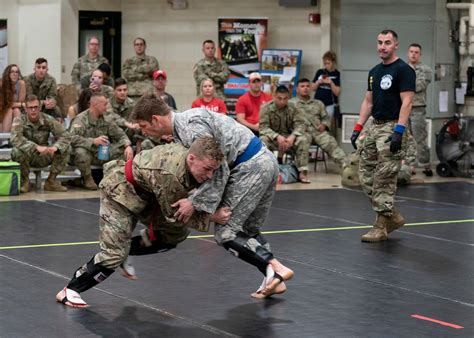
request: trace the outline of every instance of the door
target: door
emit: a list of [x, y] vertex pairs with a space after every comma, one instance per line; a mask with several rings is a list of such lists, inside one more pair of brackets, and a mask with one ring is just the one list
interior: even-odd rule
[[120, 77], [121, 73], [121, 12], [110, 12], [88, 11], [79, 11], [79, 57], [87, 53], [87, 42], [91, 36], [95, 36], [99, 38], [100, 44], [100, 49], [99, 54], [105, 56], [110, 62], [114, 78]]

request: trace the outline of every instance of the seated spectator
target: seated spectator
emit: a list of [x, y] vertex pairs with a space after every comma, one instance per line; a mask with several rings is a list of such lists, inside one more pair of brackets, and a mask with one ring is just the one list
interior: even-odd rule
[[126, 132], [128, 137], [132, 139], [136, 131], [140, 130], [139, 129], [138, 124], [130, 122], [129, 118], [135, 104], [134, 100], [133, 100], [127, 96], [128, 88], [126, 80], [122, 78], [117, 78], [114, 92], [114, 96], [109, 100], [109, 104], [110, 104], [105, 116], [110, 119]]
[[91, 89], [87, 88], [88, 89], [83, 90], [79, 96], [77, 103], [69, 107], [67, 115], [67, 116], [70, 122], [71, 121], [80, 113], [88, 109], [90, 103], [90, 99], [93, 93]]
[[[62, 186], [56, 179], [57, 175], [62, 172], [67, 163], [69, 155], [70, 135], [60, 123], [48, 114], [41, 112], [40, 107], [40, 101], [36, 95], [29, 95], [26, 99], [26, 114], [22, 114], [14, 120], [13, 124], [11, 141], [13, 146], [12, 153], [12, 159], [20, 164], [21, 172], [21, 193], [25, 193], [29, 191], [29, 176], [30, 166], [41, 167], [51, 165], [49, 175], [44, 185], [44, 190], [64, 192], [68, 189]], [[55, 140], [53, 144], [49, 146], [49, 141], [50, 133], [54, 134]]]
[[260, 112], [259, 128], [260, 138], [271, 151], [278, 150], [278, 161], [281, 165], [283, 156], [286, 152], [290, 151], [294, 153], [296, 163], [299, 173], [299, 180], [303, 183], [311, 183], [307, 176], [308, 166], [309, 143], [305, 136], [305, 122], [303, 113], [296, 108], [292, 103], [289, 103], [290, 94], [288, 88], [284, 86], [277, 86], [274, 100], [262, 106]]
[[[26, 95], [26, 84], [22, 79], [19, 67], [14, 64], [10, 64], [5, 69], [3, 73], [0, 91], [1, 91], [0, 100], [0, 132], [7, 133], [11, 131], [13, 118], [18, 116], [21, 114], [22, 104], [24, 102]], [[1, 146], [7, 145], [6, 143]]]
[[272, 96], [262, 91], [262, 87], [261, 74], [254, 72], [249, 75], [249, 91], [241, 96], [237, 101], [235, 110], [236, 114], [236, 120], [250, 129], [258, 136], [259, 132], [259, 111], [262, 104], [272, 100]]
[[216, 96], [215, 88], [213, 80], [209, 79], [206, 79], [201, 82], [200, 88], [201, 92], [201, 97], [195, 99], [192, 103], [192, 108], [203, 108], [209, 110], [213, 112], [220, 113], [227, 115], [227, 108], [224, 101]]
[[114, 95], [109, 100], [110, 105], [113, 112], [119, 115], [123, 118], [128, 121], [131, 113], [135, 105], [135, 101], [128, 97], [128, 86], [127, 81], [123, 78], [117, 78], [115, 81], [114, 91]]
[[39, 58], [35, 60], [34, 73], [33, 73], [26, 77], [26, 91], [27, 95], [36, 95], [39, 99], [42, 105], [42, 112], [47, 114], [62, 122], [63, 119], [57, 103], [57, 86], [55, 78], [48, 73], [48, 61], [44, 58]]
[[[110, 65], [107, 63], [103, 63], [99, 65], [97, 69], [102, 71], [103, 75], [103, 84], [109, 86], [113, 88], [114, 86], [114, 81], [111, 76], [111, 72], [112, 72]], [[81, 90], [83, 90], [87, 88], [89, 88], [91, 80], [91, 74], [86, 75], [88, 76], [84, 76], [81, 80]]]
[[343, 169], [346, 156], [345, 152], [339, 146], [335, 138], [328, 133], [330, 122], [330, 118], [326, 112], [324, 104], [320, 100], [315, 100], [310, 97], [311, 87], [309, 79], [303, 78], [298, 81], [297, 90], [297, 96], [290, 100], [299, 110], [303, 112], [306, 124], [306, 137], [310, 144], [317, 144], [321, 149], [329, 154], [340, 168]]
[[91, 73], [91, 81], [89, 86], [89, 90], [90, 88], [94, 94], [96, 93], [100, 93], [104, 94], [107, 99], [109, 99], [113, 97], [113, 88], [107, 85], [103, 85], [103, 73], [101, 70], [97, 69]]
[[153, 74], [153, 80], [154, 94], [164, 100], [165, 103], [174, 110], [176, 111], [177, 110], [177, 106], [174, 97], [170, 94], [165, 91], [167, 83], [167, 75], [165, 71], [163, 70], [156, 70]]
[[[73, 164], [80, 170], [84, 182], [83, 187], [89, 190], [96, 190], [97, 186], [94, 181], [91, 174], [91, 165], [102, 165], [110, 160], [119, 159], [124, 159], [128, 160], [133, 158], [133, 151], [130, 141], [123, 130], [119, 128], [116, 124], [104, 118], [107, 108], [107, 99], [104, 94], [99, 93], [92, 95], [90, 102], [90, 108], [76, 116], [76, 118], [71, 122], [70, 131], [71, 135], [72, 155], [71, 159]], [[109, 159], [102, 160], [98, 158], [99, 145], [105, 146], [109, 145]]]

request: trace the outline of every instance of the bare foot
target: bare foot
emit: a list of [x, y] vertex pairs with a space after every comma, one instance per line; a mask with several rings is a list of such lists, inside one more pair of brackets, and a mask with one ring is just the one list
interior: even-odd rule
[[279, 282], [278, 284], [272, 292], [264, 294], [263, 291], [265, 290], [259, 290], [251, 294], [251, 296], [252, 298], [261, 299], [267, 298], [275, 294], [280, 294], [284, 293], [287, 289], [287, 288], [284, 282]]
[[292, 270], [285, 266], [275, 258], [273, 258], [269, 263], [272, 267], [275, 273], [280, 275], [283, 279], [285, 281], [289, 280], [294, 276], [294, 272]]
[[56, 296], [56, 300], [61, 303], [67, 306], [75, 308], [85, 308], [90, 306], [81, 298], [80, 294], [72, 290], [65, 287], [65, 288], [60, 291]]

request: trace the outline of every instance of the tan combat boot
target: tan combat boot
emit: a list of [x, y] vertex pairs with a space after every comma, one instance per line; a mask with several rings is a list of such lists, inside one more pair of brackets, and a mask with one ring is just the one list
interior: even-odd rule
[[29, 191], [29, 179], [28, 177], [24, 178], [22, 176], [21, 183], [20, 192], [23, 193], [28, 193]]
[[387, 216], [385, 216], [381, 214], [377, 214], [377, 217], [372, 229], [367, 233], [362, 236], [361, 239], [362, 242], [377, 242], [384, 241], [388, 239], [386, 227]]
[[50, 173], [50, 174], [44, 185], [43, 189], [46, 191], [66, 192], [67, 190], [67, 188], [63, 186], [62, 186], [60, 182], [56, 180], [56, 174]]
[[404, 226], [405, 222], [405, 221], [398, 209], [394, 208], [392, 212], [392, 216], [385, 221], [387, 233], [390, 233]]
[[21, 193], [25, 193], [29, 192], [29, 171], [25, 170], [22, 167], [21, 174], [21, 182], [20, 191]]
[[82, 184], [83, 188], [84, 188], [88, 190], [97, 190], [97, 188], [98, 188], [91, 175], [88, 175], [83, 177], [84, 181], [83, 186]]

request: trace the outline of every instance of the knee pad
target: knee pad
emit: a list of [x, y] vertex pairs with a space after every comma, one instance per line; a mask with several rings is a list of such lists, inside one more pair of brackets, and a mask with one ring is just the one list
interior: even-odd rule
[[255, 266], [261, 272], [266, 276], [266, 268], [273, 256], [270, 252], [260, 245], [255, 252], [249, 249], [245, 246], [247, 242], [247, 240], [251, 238], [242, 233], [238, 233], [236, 239], [229, 241], [223, 243], [223, 247], [236, 257], [250, 264]]
[[90, 261], [75, 271], [74, 276], [66, 287], [77, 292], [83, 292], [91, 288], [100, 283], [110, 276], [114, 271], [114, 270], [106, 268], [94, 263], [94, 256]]
[[142, 236], [136, 236], [132, 238], [130, 250], [129, 255], [133, 256], [142, 255], [146, 255], [158, 253], [168, 251], [172, 249], [176, 248], [176, 245], [160, 242], [162, 241], [159, 239], [151, 242], [151, 245], [145, 246], [142, 242]]

